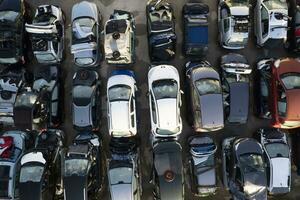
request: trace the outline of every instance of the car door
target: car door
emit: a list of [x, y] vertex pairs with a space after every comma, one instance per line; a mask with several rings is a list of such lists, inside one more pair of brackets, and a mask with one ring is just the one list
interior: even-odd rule
[[130, 115], [130, 126], [132, 129], [136, 129], [136, 111], [135, 98], [134, 94], [133, 94], [130, 99], [129, 101], [129, 105], [130, 109], [129, 107], [130, 111], [129, 109], [130, 113], [129, 113]]
[[220, 16], [219, 22], [219, 26], [220, 42], [223, 43], [224, 41], [225, 35], [229, 30], [229, 28], [230, 18], [228, 18], [229, 14], [228, 13], [227, 7], [225, 3], [222, 3], [219, 7], [219, 18]]
[[262, 4], [261, 4], [259, 8], [259, 14], [256, 16], [258, 17], [257, 24], [257, 29], [258, 34], [257, 35], [257, 42], [260, 46], [261, 45], [268, 39], [269, 31], [269, 13], [266, 7]]

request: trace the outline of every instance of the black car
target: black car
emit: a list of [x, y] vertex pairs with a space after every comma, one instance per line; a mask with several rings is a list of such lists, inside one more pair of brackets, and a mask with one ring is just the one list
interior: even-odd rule
[[289, 17], [292, 19], [288, 21], [289, 25], [288, 34], [286, 45], [286, 47], [291, 51], [293, 51], [299, 53], [300, 51], [300, 1], [296, 0], [291, 0], [293, 1], [289, 1]]
[[50, 127], [57, 127], [61, 120], [61, 115], [60, 100], [62, 99], [60, 93], [60, 86], [59, 71], [57, 66], [41, 66], [36, 68], [34, 72], [34, 80], [32, 86], [24, 88], [22, 92], [17, 96], [16, 101], [14, 105], [14, 120], [15, 126], [23, 130], [29, 130], [40, 129]]
[[170, 60], [175, 57], [176, 49], [176, 42], [177, 38], [175, 32], [175, 24], [174, 13], [173, 9], [170, 4], [162, 0], [154, 0], [149, 2], [146, 8], [148, 34], [150, 59], [153, 61], [166, 61]]
[[223, 180], [225, 187], [229, 190], [232, 195], [234, 200], [239, 200], [243, 199], [248, 200], [267, 200], [267, 178], [265, 166], [266, 166], [262, 147], [255, 139], [249, 138], [241, 138], [231, 137], [225, 139], [222, 144], [223, 173]]
[[23, 0], [2, 0], [0, 3], [0, 64], [14, 64], [20, 62], [25, 63], [24, 55], [25, 53], [24, 49], [25, 25], [25, 5]]
[[184, 30], [184, 43], [183, 47], [184, 49], [184, 53], [189, 56], [204, 56], [207, 54], [208, 50], [208, 21], [209, 9], [208, 5], [201, 3], [188, 3], [184, 5], [182, 13], [183, 18]]
[[100, 138], [96, 135], [90, 132], [83, 132], [78, 135], [75, 139], [72, 145], [70, 145], [67, 152], [65, 157], [63, 177], [64, 189], [64, 200], [75, 200], [92, 199], [96, 199], [102, 187], [102, 183], [103, 175], [102, 177], [103, 170], [101, 148], [102, 150], [102, 142]]
[[63, 196], [61, 169], [63, 161], [64, 155], [64, 134], [61, 130], [53, 129], [47, 129], [49, 130], [44, 130], [39, 133], [35, 141], [35, 147], [24, 154], [23, 155], [20, 161], [21, 165], [19, 181], [19, 186], [20, 200], [52, 200], [56, 197]]
[[250, 75], [252, 71], [251, 67], [248, 63], [247, 59], [242, 55], [234, 53], [231, 53], [221, 57], [222, 78], [222, 82], [225, 114], [229, 123], [242, 124], [247, 122], [249, 109], [249, 104], [250, 82]]
[[182, 147], [177, 141], [173, 140], [161, 140], [154, 143], [153, 148], [153, 164], [154, 162], [153, 170], [152, 179], [154, 200], [167, 200], [171, 199], [182, 200], [184, 199], [184, 176], [182, 160]]

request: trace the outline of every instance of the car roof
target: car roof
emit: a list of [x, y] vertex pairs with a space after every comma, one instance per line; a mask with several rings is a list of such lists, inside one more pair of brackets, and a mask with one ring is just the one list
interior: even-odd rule
[[3, 11], [11, 11], [11, 10], [16, 12], [20, 12], [21, 8], [21, 0], [2, 0], [4, 1], [0, 1], [0, 12]]
[[87, 189], [88, 189], [86, 185], [87, 177], [81, 176], [71, 175], [73, 176], [65, 177], [64, 176], [64, 181], [65, 199], [79, 200], [86, 199], [87, 199]]

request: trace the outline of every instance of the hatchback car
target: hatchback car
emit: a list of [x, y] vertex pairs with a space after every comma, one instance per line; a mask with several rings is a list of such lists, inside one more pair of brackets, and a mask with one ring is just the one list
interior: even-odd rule
[[183, 11], [184, 35], [184, 53], [189, 56], [203, 56], [207, 54], [208, 50], [208, 24], [209, 8], [207, 4], [199, 3], [188, 3], [183, 6]]
[[0, 94], [0, 123], [5, 126], [10, 125], [14, 125], [13, 112], [14, 105], [17, 97], [19, 93], [22, 89], [25, 83], [25, 70], [19, 67], [15, 68], [16, 67], [9, 67], [11, 68], [7, 68], [0, 72], [0, 85], [1, 89]]
[[74, 56], [74, 60], [75, 64], [81, 67], [90, 66], [97, 66], [101, 59], [100, 35], [101, 15], [95, 3], [90, 2], [86, 1], [82, 1], [76, 4], [72, 8], [72, 12], [71, 17], [72, 33], [71, 52]]
[[93, 199], [97, 199], [99, 193], [102, 188], [103, 178], [103, 167], [102, 146], [102, 142], [100, 138], [96, 135], [90, 132], [82, 132], [78, 135], [77, 135], [72, 145], [70, 145], [65, 156], [63, 171], [64, 196], [64, 200], [76, 200]]
[[64, 23], [65, 19], [61, 8], [57, 6], [51, 5], [42, 5], [37, 8], [33, 20], [31, 24], [26, 23], [25, 27], [27, 32], [29, 33], [30, 38], [32, 45], [33, 52], [38, 62], [47, 64], [52, 63], [58, 63], [62, 61], [64, 49]]
[[97, 130], [99, 126], [100, 114], [100, 82], [98, 73], [96, 71], [84, 69], [80, 69], [74, 74], [73, 78], [72, 101], [72, 107], [73, 125], [75, 129], [82, 130], [90, 129]]
[[257, 132], [260, 134], [260, 142], [264, 150], [265, 155], [267, 163], [268, 185], [268, 190], [270, 194], [282, 194], [290, 192], [291, 188], [291, 150], [288, 143], [288, 139], [286, 134], [279, 129], [270, 128], [272, 129], [261, 129]]
[[184, 200], [184, 194], [185, 196], [184, 187], [184, 174], [182, 160], [182, 148], [180, 144], [176, 141], [172, 140], [166, 140], [162, 141], [158, 141], [154, 144], [153, 149], [153, 169], [151, 181], [150, 181], [153, 185], [153, 194], [154, 200], [170, 200], [168, 199]]
[[203, 61], [199, 62], [188, 62], [186, 65], [186, 70], [187, 90], [186, 88], [187, 94], [188, 102], [191, 102], [187, 108], [190, 112], [189, 116], [189, 120], [193, 127], [196, 132], [203, 132], [216, 131], [222, 129], [224, 126], [224, 122], [223, 99], [222, 90], [220, 77], [217, 71], [211, 67], [207, 61]]
[[61, 169], [63, 161], [64, 155], [64, 134], [62, 131], [55, 129], [47, 129], [49, 130], [44, 130], [39, 133], [35, 140], [35, 147], [22, 155], [20, 162], [21, 165], [20, 170], [19, 184], [20, 200], [46, 200], [58, 198], [63, 196]]
[[108, 64], [112, 64], [123, 65], [133, 64], [135, 60], [135, 20], [133, 14], [129, 12], [121, 10], [115, 10], [113, 14], [111, 15], [109, 20], [105, 23], [104, 38], [104, 42], [105, 58]]
[[136, 142], [134, 138], [112, 138], [110, 144], [111, 158], [107, 161], [108, 173], [108, 177], [110, 196], [110, 200], [141, 200], [142, 190], [142, 179], [140, 170], [139, 149]]
[[249, 22], [249, 11], [250, 9], [249, 0], [242, 0], [238, 1], [234, 0], [220, 0], [218, 7], [218, 15], [219, 37], [219, 41], [222, 47], [228, 49], [242, 49], [247, 45], [248, 41], [249, 33], [250, 29]]
[[181, 101], [181, 95], [179, 74], [177, 70], [174, 66], [168, 65], [160, 65], [151, 67], [148, 73], [148, 84], [149, 90], [148, 94], [150, 107], [150, 112], [152, 133], [154, 137], [177, 137], [181, 133], [182, 127], [182, 122], [180, 113]]
[[136, 114], [135, 95], [135, 91], [137, 90], [135, 78], [133, 71], [127, 70], [113, 70], [112, 74], [108, 80], [107, 87], [107, 93], [108, 99], [107, 106], [108, 106], [107, 110], [109, 130], [109, 134], [113, 137], [126, 137], [135, 136], [137, 132]]
[[229, 190], [232, 195], [234, 200], [246, 199], [249, 200], [267, 200], [267, 178], [265, 166], [265, 163], [262, 146], [255, 140], [251, 138], [242, 138], [230, 137], [223, 140], [222, 147], [223, 171], [223, 180], [225, 187]]
[[274, 47], [282, 45], [286, 42], [287, 38], [288, 20], [288, 10], [287, 1], [283, 0], [258, 0], [254, 8], [254, 33], [256, 37], [256, 42], [258, 46]]
[[222, 78], [222, 82], [225, 114], [229, 123], [233, 123], [242, 124], [247, 122], [249, 109], [249, 104], [250, 82], [250, 75], [252, 71], [251, 67], [248, 63], [247, 59], [243, 56], [239, 54], [231, 53], [221, 57]]
[[204, 197], [216, 194], [217, 185], [216, 162], [216, 155], [217, 147], [214, 141], [210, 137], [206, 136], [192, 136], [188, 138], [189, 152], [189, 168], [192, 192], [195, 196]]
[[4, 0], [0, 2], [0, 19], [1, 23], [0, 30], [1, 34], [0, 35], [0, 63], [9, 65], [10, 64], [14, 64], [20, 62], [25, 63], [25, 49], [24, 51], [25, 43], [25, 25], [26, 13], [25, 4], [23, 0]]
[[258, 62], [257, 65], [259, 76], [258, 85], [259, 83], [258, 107], [257, 105], [259, 117], [267, 118], [271, 119], [272, 125], [277, 128], [293, 128], [300, 127], [300, 106], [297, 104], [300, 99], [300, 64], [299, 60], [291, 58], [276, 59], [278, 60], [270, 59], [264, 59]]
[[18, 182], [20, 175], [20, 160], [21, 156], [30, 146], [30, 136], [26, 132], [18, 131], [7, 131], [0, 136], [0, 185], [1, 185], [0, 189], [0, 193], [1, 199], [9, 199], [11, 200], [15, 199], [19, 199], [19, 190], [20, 186], [19, 186]]
[[146, 9], [148, 34], [150, 59], [153, 61], [166, 61], [170, 60], [175, 57], [176, 49], [176, 41], [177, 39], [175, 31], [175, 20], [172, 6], [165, 1], [159, 0], [150, 0], [147, 5]]

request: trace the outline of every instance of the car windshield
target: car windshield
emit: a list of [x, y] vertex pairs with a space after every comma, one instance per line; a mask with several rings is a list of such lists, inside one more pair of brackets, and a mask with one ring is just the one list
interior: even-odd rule
[[284, 73], [286, 74], [282, 74], [280, 77], [283, 83], [283, 84], [287, 90], [292, 89], [300, 89], [300, 73]]
[[240, 159], [240, 164], [241, 168], [245, 174], [247, 173], [260, 172], [264, 172], [264, 170], [265, 170], [262, 156], [260, 154], [256, 154], [250, 153], [248, 154], [242, 154], [239, 159]]
[[287, 145], [283, 143], [272, 143], [265, 145], [265, 147], [269, 156], [271, 157], [269, 158], [282, 157], [288, 158], [289, 156], [289, 149], [288, 145]]
[[16, 106], [29, 106], [29, 107], [35, 103], [37, 99], [37, 96], [33, 93], [24, 93], [20, 95], [19, 95], [16, 100], [15, 105]]
[[132, 183], [132, 179], [133, 173], [132, 168], [122, 167], [118, 168], [116, 168], [109, 170], [109, 180], [111, 185], [122, 184], [130, 184]]
[[40, 182], [44, 171], [44, 167], [42, 166], [25, 166], [21, 168], [20, 177], [20, 183], [31, 182]]
[[156, 99], [157, 100], [167, 98], [177, 98], [178, 92], [178, 87], [177, 82], [173, 79], [165, 79], [163, 80], [158, 80], [153, 82], [152, 85], [153, 92]]
[[8, 187], [10, 178], [9, 175], [10, 170], [10, 166], [6, 166], [2, 165], [1, 167], [0, 165], [0, 197], [6, 197], [10, 196], [8, 194]]
[[196, 164], [197, 162], [197, 168], [200, 167], [211, 167], [215, 166], [214, 155], [215, 154], [210, 154], [212, 155], [197, 158]]
[[50, 61], [54, 61], [55, 60], [55, 56], [54, 58], [53, 54], [49, 53], [43, 53], [41, 54], [36, 54], [36, 58], [39, 60]]
[[110, 87], [108, 91], [108, 97], [110, 102], [115, 101], [129, 101], [131, 93], [131, 88], [129, 86], [125, 85], [116, 85], [111, 87]]
[[84, 159], [69, 159], [65, 161], [65, 176], [70, 176], [74, 175], [79, 176], [86, 176], [88, 167], [88, 160]]
[[170, 130], [157, 128], [156, 130], [157, 134], [162, 135], [172, 135], [178, 133], [180, 129], [180, 127], [176, 127], [174, 130]]
[[265, 0], [263, 1], [265, 5], [269, 10], [282, 9], [287, 9], [287, 5], [286, 0]]
[[84, 57], [86, 58], [76, 58], [75, 61], [77, 64], [82, 65], [88, 65], [93, 63], [94, 61], [94, 59], [89, 57]]
[[195, 85], [197, 89], [201, 96], [203, 95], [212, 94], [217, 94], [221, 93], [221, 89], [219, 80], [215, 79], [202, 79], [195, 81]]
[[6, 21], [4, 20], [13, 21], [11, 22], [15, 21], [15, 20], [19, 14], [18, 12], [12, 11], [1, 11], [0, 14], [0, 21]]

